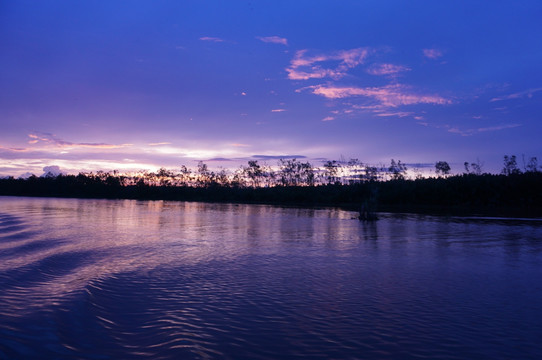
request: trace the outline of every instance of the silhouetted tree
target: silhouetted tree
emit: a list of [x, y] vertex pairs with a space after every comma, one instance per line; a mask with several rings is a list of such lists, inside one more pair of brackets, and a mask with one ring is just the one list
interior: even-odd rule
[[191, 170], [184, 165], [182, 165], [180, 171], [179, 175], [180, 177], [180, 182], [182, 186], [187, 186], [191, 184]]
[[315, 175], [312, 166], [309, 162], [303, 163], [294, 158], [295, 159], [279, 159], [279, 165], [280, 169], [279, 170], [281, 180], [281, 184], [287, 186], [310, 185], [314, 184]]
[[368, 181], [376, 181], [378, 178], [378, 168], [374, 166], [370, 166], [366, 165], [366, 170], [365, 179]]
[[334, 183], [338, 181], [337, 175], [338, 173], [338, 169], [340, 165], [336, 160], [328, 161], [324, 162], [324, 175], [326, 179], [328, 184], [330, 184]]
[[204, 187], [209, 186], [211, 182], [212, 178], [211, 173], [208, 168], [207, 163], [206, 165], [203, 161], [199, 161], [197, 171], [198, 175], [197, 182], [199, 186]]
[[470, 169], [469, 166], [470, 166], [469, 162], [464, 162], [464, 164], [465, 174], [469, 174], [470, 173]]
[[244, 187], [245, 185], [244, 168], [241, 166], [240, 168], [235, 170], [231, 177], [230, 184], [232, 187], [237, 188]]
[[353, 158], [348, 161], [347, 165], [348, 169], [347, 172], [348, 176], [348, 180], [347, 178], [349, 184], [358, 183], [365, 179], [364, 178], [363, 170], [364, 164], [356, 158]]
[[517, 167], [517, 163], [516, 156], [514, 155], [510, 156], [506, 155], [504, 157], [504, 166], [501, 172], [502, 174], [507, 175], [517, 174], [521, 173], [520, 169]]
[[538, 162], [537, 157], [531, 157], [527, 165], [526, 166], [526, 172], [538, 172], [539, 170]]
[[229, 182], [228, 175], [225, 169], [220, 169], [215, 175], [215, 181], [217, 184], [218, 185], [223, 187], [227, 187], [230, 185]]
[[266, 181], [266, 186], [269, 187], [276, 185], [276, 183], [275, 183], [277, 175], [269, 165], [264, 165], [262, 169], [263, 173], [264, 180]]
[[471, 163], [465, 162], [464, 165], [465, 169], [465, 173], [468, 174], [480, 175], [482, 174], [483, 162], [481, 162], [478, 158], [477, 161], [475, 163]]
[[248, 163], [248, 167], [243, 168], [245, 176], [249, 178], [252, 182], [252, 186], [256, 188], [260, 186], [261, 180], [263, 176], [263, 171], [257, 160], [249, 160]]
[[437, 175], [448, 175], [451, 169], [449, 165], [446, 161], [438, 161], [435, 165], [435, 171]]
[[403, 164], [399, 159], [397, 162], [393, 159], [391, 159], [391, 163], [389, 167], [388, 166], [388, 170], [394, 180], [400, 180], [405, 178], [405, 176], [407, 168], [405, 164]]
[[302, 181], [308, 186], [314, 186], [315, 180], [315, 175], [314, 170], [312, 166], [309, 162], [304, 162], [306, 163], [301, 163], [301, 173]]
[[156, 175], [160, 185], [163, 186], [168, 186], [172, 185], [171, 182], [172, 178], [175, 176], [173, 172], [168, 170], [167, 171], [164, 167], [160, 168]]
[[279, 167], [280, 177], [282, 185], [289, 186], [293, 186], [297, 185], [298, 176], [297, 169], [298, 162], [295, 158], [293, 159], [279, 159]]

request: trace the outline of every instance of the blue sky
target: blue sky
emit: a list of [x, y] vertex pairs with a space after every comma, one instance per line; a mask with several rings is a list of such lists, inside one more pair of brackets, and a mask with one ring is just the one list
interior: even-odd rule
[[235, 167], [253, 158], [274, 166], [279, 157], [296, 156], [320, 166], [325, 159], [356, 158], [370, 164], [388, 163], [392, 157], [409, 164], [433, 164], [441, 159], [449, 162], [453, 172], [461, 172], [463, 162], [481, 160], [485, 171], [499, 172], [504, 154], [542, 158], [540, 142], [542, 105], [542, 3], [538, 1], [116, 1], [4, 1], [0, 5], [0, 175], [40, 174], [45, 166], [57, 165], [66, 172], [97, 170], [126, 170], [191, 167], [200, 159], [212, 166]]

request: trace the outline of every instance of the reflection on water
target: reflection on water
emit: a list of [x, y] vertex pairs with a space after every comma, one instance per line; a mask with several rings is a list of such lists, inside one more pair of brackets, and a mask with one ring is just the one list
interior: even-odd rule
[[542, 358], [542, 308], [542, 222], [528, 219], [446, 218], [417, 215], [383, 214], [377, 223], [362, 223], [351, 218], [356, 214], [335, 209], [299, 209], [267, 206], [119, 200], [36, 199], [0, 197], [0, 358], [104, 359], [145, 358], [387, 358]]

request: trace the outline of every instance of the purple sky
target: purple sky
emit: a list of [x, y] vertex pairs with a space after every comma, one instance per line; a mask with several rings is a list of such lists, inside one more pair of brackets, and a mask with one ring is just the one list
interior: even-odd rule
[[542, 158], [542, 1], [535, 1], [207, 1], [12, 1], [0, 2], [0, 175], [41, 174], [43, 166], [57, 166], [69, 173], [93, 170], [124, 170], [193, 167], [202, 159], [212, 167], [236, 167], [252, 158], [274, 166], [277, 158], [291, 156], [306, 159], [318, 167], [326, 159], [354, 158], [376, 165], [398, 159], [408, 164], [433, 164], [441, 159], [449, 162], [453, 172], [461, 172], [465, 161], [483, 161], [485, 171], [499, 172], [504, 154]]

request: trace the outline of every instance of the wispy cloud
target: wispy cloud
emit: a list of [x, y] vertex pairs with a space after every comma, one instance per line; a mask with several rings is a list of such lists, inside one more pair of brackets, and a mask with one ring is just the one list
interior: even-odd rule
[[383, 117], [401, 117], [399, 118], [410, 116], [414, 113], [410, 112], [379, 112], [381, 113], [377, 113], [376, 116]]
[[213, 158], [207, 159], [204, 161], [215, 162], [227, 162], [236, 161], [237, 159], [226, 158], [222, 157], [215, 157]]
[[258, 39], [264, 42], [268, 43], [281, 44], [287, 46], [288, 44], [288, 40], [285, 38], [284, 38], [277, 36], [270, 36], [266, 37], [255, 37]]
[[217, 42], [224, 42], [224, 40], [220, 38], [216, 37], [212, 37], [204, 36], [205, 37], [201, 37], [198, 39], [204, 41]]
[[542, 88], [537, 88], [533, 89], [529, 89], [524, 91], [511, 94], [499, 97], [498, 97], [493, 98], [489, 101], [492, 102], [515, 99], [526, 97], [528, 98], [532, 98], [534, 93], [541, 91], [542, 91]]
[[423, 54], [426, 58], [433, 59], [437, 59], [443, 56], [443, 52], [441, 50], [433, 48], [429, 49], [423, 49]]
[[335, 120], [335, 117], [331, 116], [328, 116], [324, 118], [323, 117], [322, 121], [331, 121]]
[[408, 71], [412, 70], [408, 67], [400, 65], [388, 64], [376, 64], [367, 69], [367, 72], [372, 75], [396, 75], [402, 72]]
[[[314, 78], [324, 78], [328, 77], [334, 79], [338, 79], [344, 77], [348, 70], [362, 64], [371, 51], [367, 48], [355, 48], [357, 49], [343, 50], [328, 54], [324, 54], [312, 56], [307, 55], [308, 50], [301, 50], [297, 51], [289, 66], [286, 70], [288, 74], [288, 78], [292, 80], [306, 80]], [[323, 63], [338, 62], [334, 67], [325, 67]]]
[[409, 86], [398, 84], [392, 84], [381, 87], [368, 87], [364, 88], [358, 87], [339, 87], [328, 85], [319, 85], [311, 86], [296, 90], [298, 92], [302, 90], [309, 89], [315, 94], [331, 99], [337, 99], [361, 96], [371, 98], [379, 102], [379, 105], [386, 107], [395, 107], [403, 105], [424, 104], [446, 105], [453, 102], [438, 95], [427, 95], [414, 93]]
[[171, 145], [171, 143], [169, 142], [159, 142], [155, 143], [150, 143], [146, 145], [153, 146], [158, 146], [167, 145]]
[[298, 159], [302, 159], [306, 158], [306, 156], [300, 155], [252, 155], [252, 158], [263, 160], [272, 160], [287, 159], [291, 159], [295, 158]]
[[285, 109], [281, 109], [283, 108], [279, 109], [274, 109], [270, 111], [272, 112], [283, 112], [287, 110]]
[[25, 152], [30, 150], [28, 148], [24, 148], [8, 147], [0, 146], [0, 150], [5, 150], [15, 152]]
[[119, 145], [103, 143], [76, 143], [68, 141], [63, 140], [58, 138], [54, 135], [49, 133], [32, 133], [27, 135], [31, 140], [28, 141], [29, 144], [43, 143], [63, 148], [83, 148], [106, 149], [110, 149], [121, 148], [126, 147], [132, 144], [123, 144]]
[[497, 131], [514, 128], [521, 126], [521, 124], [513, 123], [515, 124], [507, 124], [489, 127], [478, 128], [472, 129], [467, 129], [463, 130], [456, 127], [449, 127], [448, 132], [454, 133], [458, 134], [462, 136], [471, 136], [477, 133]]
[[251, 145], [239, 143], [232, 143], [231, 146], [238, 147], [250, 147]]

